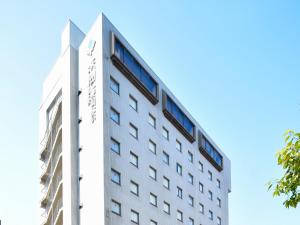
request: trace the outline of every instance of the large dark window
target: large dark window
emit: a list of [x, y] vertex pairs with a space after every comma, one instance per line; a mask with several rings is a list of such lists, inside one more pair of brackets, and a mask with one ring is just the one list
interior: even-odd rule
[[217, 170], [220, 171], [223, 169], [223, 158], [222, 156], [216, 149], [207, 139], [199, 130], [199, 147], [200, 151]]
[[163, 90], [163, 110], [164, 114], [174, 125], [190, 142], [194, 142], [195, 140], [195, 126], [191, 121], [176, 104]]
[[112, 34], [112, 55], [111, 57], [114, 64], [140, 91], [155, 105], [158, 101], [158, 84], [151, 76], [141, 65], [134, 57], [124, 46], [115, 36], [116, 35]]

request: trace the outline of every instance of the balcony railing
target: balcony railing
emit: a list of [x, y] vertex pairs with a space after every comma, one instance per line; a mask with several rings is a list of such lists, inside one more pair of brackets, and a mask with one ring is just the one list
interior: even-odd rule
[[46, 209], [45, 210], [48, 214], [51, 205], [54, 199], [57, 192], [57, 190], [62, 180], [62, 172], [60, 171], [57, 175], [52, 178], [52, 181], [50, 186], [48, 187], [50, 188], [48, 192], [46, 193], [44, 198], [43, 199], [41, 203], [41, 207]]
[[[54, 112], [51, 117], [48, 123], [48, 127], [47, 128], [43, 139], [41, 142], [42, 147], [41, 156], [41, 160], [47, 163], [46, 161], [50, 158], [49, 157], [50, 151], [54, 141], [53, 139], [55, 138], [58, 131], [62, 123], [61, 112], [62, 107], [61, 102], [62, 102], [60, 97], [57, 101], [53, 111]], [[56, 115], [59, 114], [58, 116]]]
[[47, 188], [48, 185], [50, 181], [52, 176], [55, 171], [54, 171], [57, 164], [58, 159], [62, 151], [62, 144], [60, 143], [58, 144], [57, 144], [51, 155], [51, 160], [48, 160], [48, 164], [43, 167], [44, 168], [44, 172], [41, 178], [41, 183], [45, 184], [44, 185], [44, 189]]
[[[52, 210], [50, 215], [46, 217], [46, 221], [42, 224], [45, 225], [56, 225], [57, 221], [59, 217], [60, 212], [63, 207], [63, 202], [62, 198], [63, 197], [59, 198], [56, 202], [55, 206], [52, 207]], [[46, 212], [45, 214], [47, 215]]]

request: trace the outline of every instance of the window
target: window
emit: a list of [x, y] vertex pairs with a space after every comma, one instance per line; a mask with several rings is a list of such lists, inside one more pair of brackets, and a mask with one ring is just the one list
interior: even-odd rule
[[190, 194], [188, 197], [188, 204], [193, 207], [194, 205], [194, 199]]
[[176, 163], [176, 170], [179, 175], [182, 175], [182, 166], [178, 163]]
[[194, 181], [193, 176], [193, 175], [189, 173], [188, 176], [188, 182], [191, 184], [193, 184], [193, 179]]
[[111, 150], [116, 153], [120, 155], [120, 143], [114, 139], [112, 137], [111, 140]]
[[133, 210], [131, 210], [131, 214], [130, 219], [131, 217], [131, 222], [136, 223], [134, 224], [139, 224], [139, 213]]
[[201, 203], [199, 203], [200, 209], [200, 213], [203, 214], [204, 214], [204, 205]]
[[163, 162], [168, 165], [169, 165], [169, 155], [165, 152], [163, 150], [163, 157], [162, 155], [163, 159]]
[[188, 159], [192, 164], [193, 162], [193, 155], [189, 150], [188, 152]]
[[131, 95], [129, 95], [129, 103], [130, 107], [136, 111], [138, 111], [138, 104], [136, 99]]
[[152, 193], [150, 193], [150, 197], [149, 200], [150, 204], [154, 205], [152, 206], [157, 206], [157, 196]]
[[209, 215], [208, 216], [210, 220], [213, 220], [213, 213], [210, 209], [209, 211]]
[[138, 156], [136, 155], [132, 152], [130, 152], [130, 163], [136, 167], [138, 167]]
[[202, 194], [204, 192], [204, 188], [202, 183], [200, 181], [199, 184], [199, 190]]
[[213, 176], [211, 171], [208, 171], [208, 177], [211, 182], [213, 178]]
[[114, 78], [110, 77], [110, 86], [111, 90], [115, 92], [115, 93], [119, 95], [120, 90], [119, 85], [119, 84]]
[[130, 123], [129, 125], [130, 127], [129, 128], [129, 132], [131, 136], [137, 139], [138, 139], [138, 128], [134, 126], [134, 125]]
[[110, 113], [110, 117], [112, 121], [113, 121], [117, 124], [119, 125], [120, 123], [120, 116], [119, 112], [118, 112], [113, 108], [111, 107]]
[[183, 222], [183, 213], [179, 210], [177, 210], [177, 220]]
[[221, 199], [219, 198], [217, 198], [217, 203], [218, 207], [221, 207]]
[[223, 158], [222, 156], [216, 149], [207, 139], [204, 135], [199, 132], [199, 139], [198, 137], [199, 143], [199, 149], [203, 156], [219, 171], [221, 171], [223, 168]]
[[156, 176], [156, 169], [154, 169], [154, 168], [150, 166], [149, 169], [149, 175], [152, 179], [156, 180], [157, 179]]
[[173, 100], [163, 91], [163, 96], [162, 100], [163, 104], [163, 112], [166, 118], [188, 139], [191, 143], [195, 141], [195, 126], [193, 123], [183, 112]]
[[118, 202], [114, 200], [111, 200], [111, 209], [112, 213], [113, 213], [117, 215], [121, 216], [121, 204]]
[[154, 116], [149, 113], [148, 123], [154, 128], [156, 128], [156, 120]]
[[180, 143], [177, 139], [176, 141], [176, 149], [181, 152], [182, 152], [182, 148], [181, 141]]
[[113, 35], [113, 45], [112, 60], [115, 66], [134, 84], [148, 99], [152, 104], [156, 104], [158, 101], [158, 84], [151, 76], [141, 65], [124, 46], [116, 37], [117, 36]]
[[217, 225], [221, 225], [221, 218], [219, 217], [217, 217]]
[[130, 192], [135, 195], [138, 196], [139, 196], [139, 185], [133, 181], [130, 181]]
[[163, 137], [167, 140], [169, 140], [169, 132], [164, 126], [162, 129], [162, 133]]
[[220, 190], [221, 186], [221, 182], [218, 178], [217, 180], [217, 186]]
[[198, 165], [199, 169], [202, 173], [203, 171], [203, 162], [202, 164], [199, 160]]
[[150, 225], [157, 225], [157, 222], [153, 220], [150, 220]]
[[213, 200], [213, 195], [212, 191], [209, 190], [208, 193], [209, 199], [212, 200]]
[[188, 225], [194, 225], [194, 219], [190, 218], [189, 217]]
[[111, 169], [111, 181], [119, 185], [121, 185], [121, 176], [119, 172], [113, 169]]
[[170, 204], [166, 202], [163, 202], [163, 211], [168, 214], [170, 214]]
[[156, 154], [156, 144], [151, 140], [149, 140], [149, 142], [148, 147], [151, 152], [155, 154]]
[[182, 200], [182, 189], [181, 188], [177, 186], [177, 197], [181, 198]]
[[163, 186], [167, 189], [169, 190], [170, 188], [170, 182], [168, 178], [164, 176], [163, 179]]

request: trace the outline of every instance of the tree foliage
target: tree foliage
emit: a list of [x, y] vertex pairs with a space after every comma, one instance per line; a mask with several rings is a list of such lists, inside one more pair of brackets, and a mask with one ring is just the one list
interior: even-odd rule
[[287, 208], [294, 207], [295, 209], [300, 201], [300, 133], [297, 133], [289, 129], [284, 135], [285, 141], [285, 147], [279, 151], [276, 155], [277, 159], [277, 163], [283, 168], [284, 172], [283, 176], [281, 178], [269, 183], [269, 190], [273, 189], [273, 197], [280, 196], [285, 196], [286, 198], [283, 204]]

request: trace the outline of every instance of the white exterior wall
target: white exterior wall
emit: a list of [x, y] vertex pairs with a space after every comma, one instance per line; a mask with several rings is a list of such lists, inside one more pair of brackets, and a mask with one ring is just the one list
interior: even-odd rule
[[[130, 225], [130, 209], [140, 212], [140, 225], [149, 224], [151, 219], [163, 225], [183, 224], [176, 219], [177, 209], [183, 212], [184, 224], [188, 224], [188, 217], [194, 218], [195, 225], [203, 225], [216, 224], [217, 217], [221, 217], [223, 225], [228, 225], [228, 194], [231, 190], [231, 180], [230, 161], [208, 136], [201, 127], [185, 109], [176, 98], [108, 20], [104, 15], [100, 15], [86, 36], [80, 32], [70, 32], [66, 29], [62, 41], [62, 56], [44, 84], [43, 102], [40, 113], [41, 134], [45, 128], [45, 111], [59, 89], [63, 89], [63, 166], [64, 224], [81, 225], [101, 224], [112, 225]], [[110, 31], [116, 34], [118, 38], [159, 84], [159, 102], [154, 106], [112, 63], [110, 59]], [[165, 117], [162, 111], [162, 89], [166, 92], [201, 131], [223, 156], [224, 169], [219, 173], [202, 155], [198, 149], [198, 136], [192, 145]], [[117, 216], [111, 212], [111, 198], [122, 204], [122, 216]], [[121, 154], [118, 155], [110, 150], [110, 142], [111, 136], [121, 144]], [[121, 173], [121, 186], [111, 182], [111, 167]], [[115, 124], [110, 118], [110, 107], [115, 108], [120, 114], [120, 125]], [[120, 96], [113, 92], [110, 88], [110, 75], [120, 84]], [[129, 135], [129, 123], [133, 123], [139, 130], [139, 136], [138, 141]], [[139, 168], [132, 166], [129, 161], [130, 150], [139, 156]], [[130, 192], [130, 179], [139, 184], [139, 198]], [[134, 111], [129, 105], [129, 93], [138, 101], [138, 112]], [[149, 195], [150, 191], [158, 197], [158, 206], [154, 207], [149, 202]], [[157, 169], [157, 182], [149, 177], [149, 165]], [[156, 156], [148, 150], [148, 144], [149, 138], [156, 143]], [[148, 116], [150, 112], [156, 119], [156, 130], [148, 124]], [[163, 164], [162, 157], [163, 150], [170, 155], [170, 165]], [[163, 212], [163, 201], [169, 202], [171, 209], [170, 216]], [[170, 191], [163, 187], [163, 175], [170, 179]], [[167, 128], [169, 132], [169, 142], [162, 137], [162, 126]], [[176, 162], [181, 164], [183, 168], [183, 175], [179, 176], [176, 172]], [[177, 185], [183, 189], [183, 200], [177, 197]], [[176, 139], [182, 143], [182, 152], [177, 151], [175, 147]], [[188, 206], [188, 195], [194, 196], [194, 207]], [[188, 184], [188, 172], [194, 176], [194, 185]], [[211, 222], [208, 218], [208, 210], [213, 210], [215, 219]], [[206, 207], [204, 215], [199, 212], [199, 201]], [[188, 162], [188, 151], [194, 154], [194, 163]], [[204, 194], [200, 193], [198, 186], [199, 181], [204, 184]], [[208, 199], [208, 190], [212, 190], [214, 197], [213, 201]], [[198, 168], [198, 161], [202, 162], [204, 166], [203, 174]], [[208, 169], [213, 173], [213, 181], [208, 180]], [[222, 208], [217, 207], [217, 196], [222, 200]], [[221, 190], [217, 186], [217, 179], [221, 180]], [[93, 84], [89, 70], [96, 78]], [[90, 41], [95, 41], [93, 48], [89, 48]], [[77, 98], [77, 91], [81, 89], [81, 94]], [[96, 109], [88, 104], [95, 103]], [[81, 124], [76, 122], [81, 117]], [[78, 183], [79, 173], [82, 178]], [[70, 36], [71, 41], [67, 41]], [[79, 153], [78, 148], [82, 149]]]

